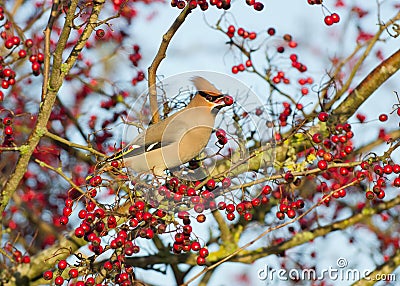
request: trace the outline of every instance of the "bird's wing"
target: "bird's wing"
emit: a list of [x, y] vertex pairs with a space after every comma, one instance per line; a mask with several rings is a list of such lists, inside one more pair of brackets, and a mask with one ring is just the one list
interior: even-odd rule
[[[153, 132], [158, 129], [164, 130], [164, 124], [168, 125], [168, 121], [163, 122], [159, 122], [162, 124], [156, 124], [151, 126], [144, 132], [138, 135], [131, 143], [118, 153], [118, 158], [122, 157], [127, 158], [136, 156], [168, 146], [174, 143], [178, 143], [182, 135], [186, 130], [185, 124], [175, 124], [174, 130], [174, 134], [170, 134], [170, 132], [165, 133], [159, 132]], [[115, 156], [113, 160], [116, 160]]]
[[137, 156], [143, 154], [143, 153], [153, 151], [162, 147], [162, 146], [166, 146], [171, 144], [173, 142], [153, 142], [155, 143], [151, 143], [143, 145], [130, 145], [128, 146], [122, 150], [122, 157], [127, 158]]

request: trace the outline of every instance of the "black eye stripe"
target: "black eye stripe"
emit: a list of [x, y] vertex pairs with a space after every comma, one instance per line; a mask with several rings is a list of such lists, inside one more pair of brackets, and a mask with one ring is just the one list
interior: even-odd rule
[[209, 93], [202, 91], [198, 91], [198, 92], [202, 97], [206, 98], [207, 101], [213, 102], [218, 99], [226, 95], [224, 94], [214, 95], [210, 95]]

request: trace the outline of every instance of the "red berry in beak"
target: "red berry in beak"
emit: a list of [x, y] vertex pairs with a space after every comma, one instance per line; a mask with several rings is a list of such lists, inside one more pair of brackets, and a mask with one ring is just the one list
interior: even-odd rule
[[225, 95], [223, 99], [224, 99], [224, 101], [225, 105], [229, 106], [233, 104], [234, 102], [233, 98], [231, 96], [227, 95]]

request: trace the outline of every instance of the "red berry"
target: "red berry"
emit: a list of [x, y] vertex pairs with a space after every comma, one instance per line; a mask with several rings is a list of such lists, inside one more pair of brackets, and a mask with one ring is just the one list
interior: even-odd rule
[[7, 80], [3, 80], [1, 84], [1, 85], [3, 89], [7, 89], [9, 86], [9, 82]]
[[393, 171], [392, 165], [388, 165], [390, 164], [386, 165], [385, 165], [383, 169], [384, 173], [387, 174], [391, 174]]
[[35, 61], [32, 63], [32, 71], [36, 71], [36, 72], [40, 70], [40, 63]]
[[327, 121], [329, 116], [328, 113], [324, 112], [322, 112], [318, 114], [318, 118], [321, 122], [325, 122]]
[[97, 176], [94, 177], [90, 179], [90, 185], [93, 187], [99, 186], [102, 182], [102, 178], [101, 177], [97, 175]]
[[334, 23], [338, 23], [340, 21], [340, 17], [337, 13], [333, 13], [332, 15], [331, 13], [331, 17]]
[[209, 253], [208, 249], [203, 247], [203, 249], [202, 247], [199, 251], [199, 255], [200, 257], [204, 257], [204, 258], [208, 256], [209, 254]]
[[26, 255], [22, 257], [22, 262], [25, 264], [29, 264], [30, 262], [31, 261], [29, 256], [27, 255]]
[[206, 218], [207, 217], [203, 214], [199, 214], [196, 218], [197, 222], [201, 223], [205, 222]]
[[321, 134], [319, 133], [315, 133], [312, 137], [313, 142], [319, 144], [317, 143], [321, 143], [323, 138]]
[[324, 21], [326, 25], [331, 26], [334, 22], [333, 17], [329, 15], [327, 15], [326, 17], [325, 15]]
[[373, 200], [375, 197], [375, 196], [374, 192], [369, 191], [365, 193], [365, 197], [369, 200]]
[[301, 199], [300, 199], [296, 201], [296, 206], [298, 209], [302, 209], [305, 205], [304, 201]]
[[193, 243], [192, 241], [191, 248], [193, 251], [199, 251], [201, 247], [200, 243], [196, 241], [194, 241]]
[[60, 260], [58, 263], [58, 268], [62, 270], [66, 268], [68, 265], [66, 261], [67, 260]]
[[282, 204], [279, 205], [279, 211], [283, 213], [286, 213], [288, 209], [288, 208], [287, 204], [282, 203]]
[[294, 218], [296, 214], [295, 210], [291, 209], [288, 209], [287, 214], [288, 217], [290, 218]]
[[85, 232], [83, 228], [81, 227], [79, 227], [75, 229], [75, 236], [79, 238], [83, 237], [85, 234]]
[[195, 9], [197, 6], [197, 1], [195, 0], [190, 0], [189, 3], [189, 8], [191, 9]]
[[99, 38], [103, 38], [105, 34], [105, 31], [103, 29], [100, 29], [96, 30], [96, 36]]
[[49, 270], [47, 271], [45, 271], [43, 275], [43, 278], [46, 280], [51, 280], [53, 277], [53, 272]]
[[68, 224], [69, 220], [68, 217], [63, 215], [63, 216], [60, 217], [60, 224], [64, 225]]
[[227, 214], [227, 218], [229, 221], [233, 221], [235, 218], [235, 214], [232, 212]]
[[73, 268], [74, 269], [70, 269], [68, 273], [70, 277], [70, 278], [74, 278], [78, 277], [79, 273], [77, 269]]
[[179, 1], [177, 2], [177, 6], [179, 9], [183, 9], [186, 5], [185, 1]]
[[374, 167], [374, 171], [377, 175], [382, 176], [384, 171], [382, 167], [379, 165], [375, 165]]
[[28, 39], [25, 41], [25, 45], [27, 48], [31, 48], [33, 46], [33, 42], [32, 39]]
[[262, 189], [262, 194], [267, 195], [271, 193], [272, 189], [269, 185], [265, 185]]
[[253, 6], [256, 11], [262, 11], [264, 7], [263, 3], [259, 2], [255, 2]]
[[225, 188], [229, 188], [231, 184], [231, 179], [229, 178], [224, 178], [222, 181], [222, 187]]
[[205, 258], [198, 256], [196, 261], [199, 266], [205, 265], [206, 263], [206, 262]]
[[13, 46], [14, 45], [12, 41], [11, 40], [11, 39], [7, 40], [6, 39], [5, 46], [7, 49], [11, 49]]
[[388, 118], [387, 114], [383, 114], [379, 115], [379, 120], [382, 122], [384, 122], [388, 120]]
[[377, 195], [377, 198], [382, 199], [385, 197], [385, 191], [384, 190], [380, 190]]
[[280, 220], [283, 220], [285, 218], [285, 214], [279, 211], [276, 213], [276, 217]]
[[251, 213], [245, 213], [244, 218], [246, 221], [251, 221], [253, 216], [252, 215]]
[[307, 87], [303, 87], [301, 90], [302, 95], [306, 95], [310, 92], [309, 91]]
[[27, 54], [26, 50], [21, 49], [18, 53], [18, 56], [21, 58], [25, 58]]
[[64, 278], [60, 276], [57, 276], [54, 282], [56, 286], [57, 285], [62, 285], [64, 282]]
[[289, 171], [286, 172], [284, 177], [287, 182], [289, 183], [293, 182], [294, 178], [293, 174]]
[[13, 36], [11, 39], [11, 40], [14, 46], [15, 44], [16, 46], [20, 44], [20, 38], [17, 36]]
[[13, 130], [11, 126], [6, 126], [4, 129], [4, 133], [7, 135], [12, 135], [13, 134]]
[[256, 38], [257, 34], [254, 32], [250, 32], [249, 37], [250, 40], [254, 40]]
[[271, 36], [275, 35], [276, 32], [274, 28], [269, 28], [267, 31], [267, 33]]
[[218, 209], [220, 210], [224, 210], [226, 207], [226, 203], [222, 201], [218, 203]]
[[328, 163], [324, 160], [320, 160], [317, 164], [319, 169], [322, 170], [326, 170], [328, 166]]
[[216, 185], [216, 184], [215, 180], [211, 179], [209, 179], [206, 184], [207, 189], [211, 190], [215, 189]]
[[398, 176], [395, 180], [394, 178], [393, 185], [393, 186], [398, 187], [400, 187], [400, 179]]
[[233, 66], [232, 68], [232, 72], [233, 74], [237, 74], [239, 71], [238, 67], [237, 66]]

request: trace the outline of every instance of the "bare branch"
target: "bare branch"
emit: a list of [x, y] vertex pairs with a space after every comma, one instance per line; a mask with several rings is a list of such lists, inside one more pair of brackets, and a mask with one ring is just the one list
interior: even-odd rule
[[188, 4], [182, 11], [168, 30], [163, 36], [162, 41], [159, 48], [157, 53], [152, 63], [148, 69], [148, 81], [149, 95], [150, 107], [152, 114], [152, 123], [156, 123], [159, 121], [159, 117], [157, 97], [156, 77], [156, 73], [159, 66], [161, 62], [166, 56], [166, 52], [170, 42], [177, 31], [191, 11]]

